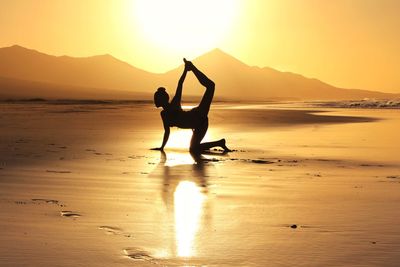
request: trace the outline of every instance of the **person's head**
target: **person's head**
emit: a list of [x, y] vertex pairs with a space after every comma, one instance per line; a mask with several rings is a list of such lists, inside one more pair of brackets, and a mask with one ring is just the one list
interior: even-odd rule
[[164, 87], [159, 87], [155, 93], [154, 96], [154, 102], [156, 107], [165, 107], [169, 102], [169, 96]]

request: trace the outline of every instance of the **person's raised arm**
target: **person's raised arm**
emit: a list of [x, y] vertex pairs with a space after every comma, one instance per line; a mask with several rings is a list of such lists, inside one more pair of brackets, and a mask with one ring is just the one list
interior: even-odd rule
[[188, 71], [186, 64], [185, 63], [185, 67], [183, 72], [178, 82], [178, 83], [177, 87], [176, 92], [171, 102], [172, 107], [181, 108], [181, 102], [183, 86], [184, 81], [186, 77], [186, 75]]

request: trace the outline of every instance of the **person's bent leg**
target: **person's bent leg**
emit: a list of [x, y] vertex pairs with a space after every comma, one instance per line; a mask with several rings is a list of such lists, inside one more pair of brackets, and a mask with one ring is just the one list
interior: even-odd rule
[[201, 143], [200, 146], [199, 145], [201, 151], [205, 151], [209, 150], [214, 147], [222, 147], [224, 141], [223, 140], [222, 138], [221, 140], [209, 142]]
[[193, 133], [190, 144], [190, 151], [193, 152], [197, 153], [201, 152], [201, 149], [200, 144], [206, 133], [208, 129], [208, 118], [206, 118], [202, 123], [200, 126], [193, 130]]
[[202, 126], [193, 130], [193, 135], [191, 141], [190, 148], [190, 152], [195, 153], [201, 153], [205, 151], [209, 150], [214, 147], [220, 147], [225, 151], [223, 152], [228, 152], [232, 151], [226, 146], [226, 141], [225, 139], [221, 139], [217, 141], [207, 142], [201, 143], [201, 142], [205, 135], [207, 131], [208, 127], [208, 120], [206, 120]]
[[200, 150], [203, 151], [209, 150], [214, 147], [221, 147], [224, 151], [225, 152], [229, 152], [233, 151], [229, 149], [226, 145], [226, 141], [225, 139], [221, 139], [217, 141], [201, 143], [200, 146]]
[[215, 88], [214, 90], [214, 86], [212, 87], [207, 87], [205, 92], [198, 107], [199, 110], [202, 116], [207, 116], [209, 112], [210, 108], [213, 99]]
[[206, 91], [203, 96], [198, 108], [203, 116], [207, 116], [213, 99], [215, 88], [215, 83], [211, 80], [203, 73], [199, 70], [193, 65], [192, 64], [191, 69], [192, 71], [201, 84], [205, 87], [206, 87]]

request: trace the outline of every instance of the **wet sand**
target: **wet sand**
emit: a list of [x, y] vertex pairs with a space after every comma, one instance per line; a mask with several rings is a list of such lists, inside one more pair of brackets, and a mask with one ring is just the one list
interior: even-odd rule
[[194, 159], [187, 151], [191, 130], [173, 130], [165, 153], [148, 150], [161, 144], [162, 126], [158, 111], [150, 105], [137, 103], [101, 104], [57, 104], [37, 103], [13, 104], [1, 103], [0, 111], [0, 266], [276, 266], [397, 266], [400, 261], [400, 228], [398, 224], [400, 193], [400, 165], [398, 132], [400, 127], [400, 110], [335, 109], [271, 105], [214, 105], [210, 115], [210, 127], [206, 139], [211, 140], [225, 137], [234, 152], [223, 155], [218, 150]]

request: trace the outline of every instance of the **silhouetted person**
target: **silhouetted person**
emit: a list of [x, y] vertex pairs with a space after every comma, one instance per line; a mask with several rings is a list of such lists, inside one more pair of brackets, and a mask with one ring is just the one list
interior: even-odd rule
[[[215, 90], [215, 83], [211, 80], [203, 73], [194, 66], [191, 62], [184, 59], [185, 67], [183, 72], [179, 80], [175, 95], [170, 103], [169, 100], [169, 96], [164, 87], [158, 88], [154, 95], [154, 101], [157, 108], [162, 107], [161, 115], [165, 131], [161, 147], [157, 148], [153, 148], [153, 150], [163, 150], [168, 140], [170, 132], [170, 127], [174, 126], [185, 129], [192, 129], [193, 133], [190, 145], [190, 151], [194, 153], [200, 153], [214, 147], [221, 147], [226, 152], [230, 151], [226, 145], [225, 139], [221, 139], [217, 141], [201, 143], [208, 129], [208, 114]], [[198, 80], [206, 89], [200, 104], [196, 107], [188, 111], [182, 110], [181, 103], [183, 84], [188, 71], [192, 71]]]

